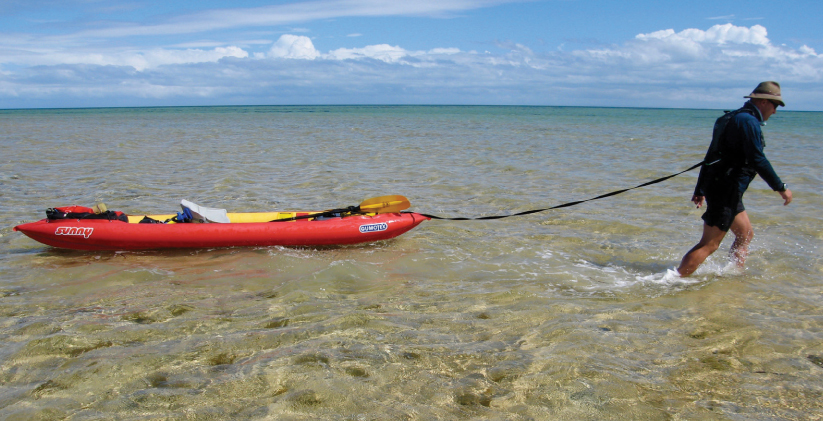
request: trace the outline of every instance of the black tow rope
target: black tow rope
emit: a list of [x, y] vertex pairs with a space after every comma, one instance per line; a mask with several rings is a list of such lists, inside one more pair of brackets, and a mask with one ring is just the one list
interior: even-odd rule
[[488, 220], [499, 219], [517, 216], [521, 216], [556, 209], [568, 207], [587, 202], [614, 196], [628, 191], [655, 184], [659, 183], [687, 172], [704, 165], [705, 161], [701, 161], [700, 163], [696, 164], [689, 168], [680, 172], [660, 178], [629, 188], [615, 191], [595, 197], [589, 199], [566, 203], [559, 205], [547, 208], [530, 210], [509, 215], [503, 215], [479, 217], [475, 218], [459, 217], [443, 217], [420, 213], [417, 214], [430, 218], [440, 220], [453, 220], [457, 221], [472, 220]]

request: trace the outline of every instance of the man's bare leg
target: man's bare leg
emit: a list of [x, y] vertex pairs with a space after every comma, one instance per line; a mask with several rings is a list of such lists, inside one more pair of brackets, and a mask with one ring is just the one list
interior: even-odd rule
[[744, 211], [736, 215], [730, 229], [735, 234], [735, 240], [730, 250], [730, 257], [739, 269], [743, 270], [748, 255], [749, 245], [753, 238], [753, 229], [749, 219], [747, 213]]
[[[691, 275], [708, 257], [718, 249], [727, 232], [723, 231], [717, 227], [706, 225], [704, 222], [704, 227], [702, 237], [699, 243], [692, 248], [683, 258], [680, 265], [677, 269], [678, 273], [683, 277]], [[748, 222], [748, 216], [744, 219]]]

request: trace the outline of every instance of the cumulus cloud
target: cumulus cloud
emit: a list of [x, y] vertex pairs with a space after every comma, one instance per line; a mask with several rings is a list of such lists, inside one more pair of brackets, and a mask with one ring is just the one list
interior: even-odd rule
[[304, 36], [300, 36], [288, 34], [284, 34], [274, 43], [269, 52], [269, 57], [296, 59], [305, 59], [312, 60], [318, 57], [320, 54], [315, 48], [310, 38]]
[[[768, 38], [766, 27], [755, 25], [749, 28], [725, 24], [712, 26], [709, 30], [689, 29], [677, 32], [671, 29], [638, 35], [623, 45], [609, 48], [577, 51], [572, 53], [579, 58], [604, 64], [616, 65], [621, 69], [629, 71], [641, 69], [641, 68], [674, 71], [670, 76], [688, 79], [687, 75], [711, 75], [713, 71], [740, 72], [754, 72], [778, 74], [792, 73], [795, 67], [800, 61], [819, 60], [820, 56], [812, 49], [804, 45], [798, 49], [773, 45]], [[817, 69], [805, 75], [820, 80], [823, 75], [823, 70], [816, 65]]]
[[282, 34], [267, 51], [250, 53], [238, 47], [218, 47], [211, 49], [158, 49], [112, 54], [105, 53], [69, 54], [41, 51], [0, 72], [0, 98], [50, 97], [58, 94], [84, 96], [82, 87], [93, 86], [99, 94], [121, 95], [157, 98], [177, 104], [227, 103], [231, 104], [334, 103], [400, 103], [537, 104], [629, 106], [735, 106], [741, 94], [763, 79], [780, 80], [792, 92], [792, 107], [807, 103], [805, 109], [819, 109], [820, 83], [823, 79], [823, 57], [808, 46], [793, 48], [772, 43], [764, 26], [740, 27], [725, 23], [705, 29], [663, 30], [638, 35], [620, 44], [606, 48], [540, 52], [518, 41], [497, 43], [502, 51], [479, 53], [446, 46], [422, 50], [408, 50], [399, 45], [379, 44], [319, 51], [307, 35]]
[[[729, 92], [750, 89], [749, 85], [768, 79], [778, 80], [786, 84], [812, 86], [817, 90], [823, 78], [823, 57], [806, 45], [796, 49], [782, 45], [775, 45], [769, 40], [766, 28], [760, 25], [745, 28], [723, 23], [704, 30], [691, 28], [676, 32], [671, 29], [639, 35], [621, 45], [605, 48], [573, 51], [569, 54], [576, 59], [574, 64], [575, 78], [586, 83], [609, 83], [613, 86], [632, 86], [637, 93], [627, 93], [642, 101], [655, 97], [658, 103], [694, 104], [689, 106], [703, 106], [707, 103], [718, 103], [732, 97]], [[809, 90], [799, 94], [810, 98]], [[655, 89], [650, 86], [660, 86], [666, 89]]]
[[461, 53], [458, 48], [437, 48], [427, 51], [410, 51], [398, 46], [393, 46], [386, 44], [370, 45], [359, 48], [339, 48], [323, 54], [316, 50], [309, 37], [289, 34], [283, 34], [270, 49], [269, 56], [275, 58], [305, 59], [310, 60], [318, 59], [331, 60], [357, 60], [370, 59], [390, 63], [420, 66], [422, 61], [427, 61], [427, 56], [450, 55]]
[[349, 62], [359, 64], [355, 67], [330, 66], [336, 73], [345, 72], [348, 87], [363, 83], [360, 89], [369, 90], [375, 85], [400, 83], [406, 90], [440, 85], [442, 89], [425, 92], [443, 97], [452, 91], [451, 101], [468, 94], [472, 101], [489, 100], [495, 102], [519, 101], [523, 103], [587, 101], [609, 105], [664, 106], [696, 106], [730, 100], [729, 90], [751, 89], [750, 85], [765, 79], [776, 79], [793, 84], [820, 83], [823, 79], [823, 57], [807, 46], [796, 48], [772, 45], [765, 27], [758, 25], [750, 27], [721, 24], [705, 29], [664, 30], [640, 34], [622, 44], [607, 48], [539, 53], [523, 43], [499, 42], [498, 47], [507, 51], [496, 54], [480, 54], [447, 47], [416, 51], [386, 44], [371, 45], [355, 48], [340, 48], [324, 53], [311, 48], [309, 56], [319, 63]]
[[766, 28], [759, 25], [755, 25], [750, 28], [742, 27], [738, 27], [731, 24], [725, 24], [723, 25], [716, 25], [705, 31], [698, 29], [687, 29], [675, 34], [674, 29], [669, 29], [648, 34], [640, 34], [636, 36], [636, 39], [648, 41], [657, 40], [675, 44], [691, 42], [717, 44], [722, 45], [728, 43], [743, 44], [768, 45], [769, 41]]
[[[396, 65], [417, 67], [473, 66], [480, 68], [484, 66], [500, 66], [523, 67], [537, 70], [558, 69], [579, 77], [588, 73], [593, 77], [609, 78], [616, 72], [621, 72], [626, 78], [636, 74], [638, 80], [643, 80], [652, 71], [667, 71], [658, 78], [675, 77], [688, 80], [701, 73], [700, 66], [731, 71], [744, 65], [762, 72], [762, 67], [789, 66], [800, 61], [821, 58], [814, 50], [807, 46], [796, 49], [772, 45], [765, 27], [757, 24], [749, 28], [724, 23], [705, 30], [690, 28], [679, 32], [669, 29], [638, 35], [621, 45], [607, 48], [538, 54], [526, 45], [513, 42], [499, 42], [498, 47], [509, 50], [500, 55], [467, 53], [455, 48], [434, 48], [427, 51], [415, 51], [387, 44], [370, 45], [354, 48], [339, 48], [325, 53], [318, 51], [308, 37], [288, 34], [280, 36], [269, 52], [269, 57], [317, 60], [373, 60]], [[820, 80], [822, 69], [806, 66], [804, 73]], [[679, 68], [690, 73], [669, 73]], [[703, 75], [711, 74], [713, 70], [704, 70]]]
[[653, 61], [665, 61], [669, 59], [676, 59], [697, 60], [711, 56], [714, 51], [721, 47], [729, 47], [725, 50], [732, 54], [742, 50], [750, 51], [750, 47], [766, 47], [770, 44], [765, 27], [758, 25], [748, 28], [735, 26], [731, 24], [714, 25], [706, 31], [692, 28], [677, 32], [672, 29], [658, 31], [647, 34], [639, 34], [635, 37], [636, 43], [629, 43], [622, 48], [615, 50], [596, 51], [596, 54], [631, 57], [638, 58], [644, 62]]

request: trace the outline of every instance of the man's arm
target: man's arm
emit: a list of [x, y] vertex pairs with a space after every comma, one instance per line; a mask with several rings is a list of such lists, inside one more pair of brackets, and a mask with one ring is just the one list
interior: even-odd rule
[[744, 153], [748, 162], [755, 170], [760, 177], [775, 191], [783, 190], [783, 182], [774, 170], [770, 162], [766, 157], [763, 150], [762, 134], [759, 123], [755, 118], [749, 118], [742, 126], [743, 133], [745, 137], [743, 144]]

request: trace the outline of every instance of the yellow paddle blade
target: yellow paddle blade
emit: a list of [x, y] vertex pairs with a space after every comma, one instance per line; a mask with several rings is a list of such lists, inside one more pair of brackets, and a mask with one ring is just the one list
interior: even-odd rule
[[360, 210], [362, 211], [378, 213], [391, 213], [398, 212], [410, 208], [410, 202], [406, 197], [399, 195], [390, 195], [388, 196], [383, 196], [364, 200], [359, 206]]

